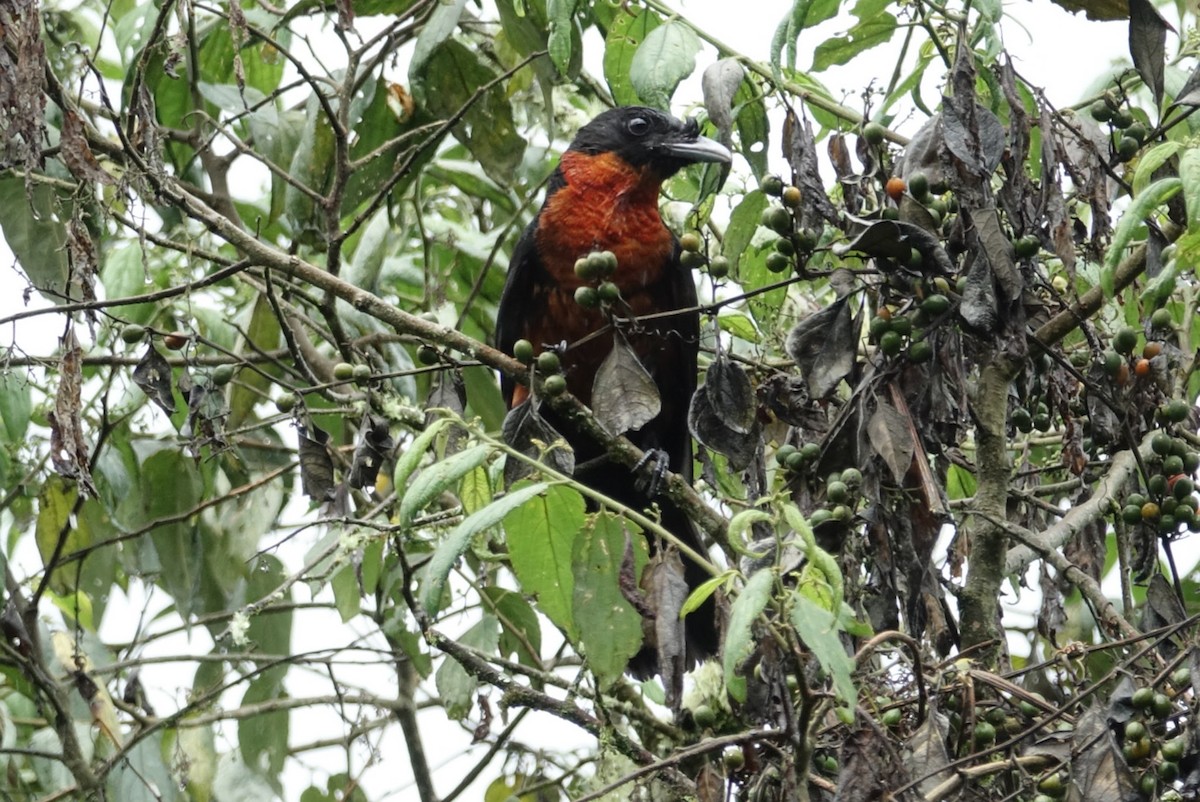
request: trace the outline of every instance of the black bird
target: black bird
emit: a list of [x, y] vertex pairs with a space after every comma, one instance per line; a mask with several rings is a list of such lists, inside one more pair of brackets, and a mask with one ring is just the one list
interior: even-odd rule
[[[620, 289], [619, 317], [634, 318], [677, 312], [623, 327], [622, 333], [657, 386], [662, 411], [638, 430], [626, 433], [631, 441], [690, 482], [693, 472], [693, 450], [687, 423], [688, 406], [696, 388], [699, 323], [695, 285], [690, 271], [681, 265], [679, 241], [663, 222], [658, 206], [662, 182], [689, 164], [704, 162], [729, 163], [731, 154], [724, 146], [699, 134], [699, 125], [644, 107], [619, 107], [602, 113], [579, 131], [550, 180], [546, 200], [514, 249], [497, 317], [497, 347], [509, 353], [520, 338], [539, 348], [567, 344], [560, 357], [569, 391], [590, 406], [596, 372], [613, 347], [613, 329], [603, 309], [585, 309], [575, 301], [575, 290], [590, 283], [575, 275], [575, 261], [595, 251], [611, 251], [618, 259], [612, 280]], [[639, 482], [630, 469], [607, 459], [603, 449], [548, 410], [545, 419], [568, 440], [576, 453], [577, 479], [610, 497], [639, 510], [658, 502], [663, 526], [700, 553], [705, 553], [699, 534], [687, 516], [665, 497], [649, 498], [646, 482]], [[689, 662], [715, 653], [720, 643], [713, 599], [685, 619]], [[628, 666], [633, 674], [643, 677], [658, 672], [657, 655], [649, 642]], [[505, 377], [501, 386], [510, 409], [528, 398], [528, 389]], [[684, 559], [685, 578], [692, 589], [709, 577], [703, 567]]]

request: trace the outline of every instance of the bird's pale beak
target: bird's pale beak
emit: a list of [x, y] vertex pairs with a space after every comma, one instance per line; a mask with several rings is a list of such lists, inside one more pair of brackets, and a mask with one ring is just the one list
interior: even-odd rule
[[664, 151], [672, 158], [688, 163], [700, 163], [705, 162], [727, 164], [731, 162], [732, 155], [728, 148], [716, 141], [700, 135], [694, 139], [665, 142], [662, 146]]

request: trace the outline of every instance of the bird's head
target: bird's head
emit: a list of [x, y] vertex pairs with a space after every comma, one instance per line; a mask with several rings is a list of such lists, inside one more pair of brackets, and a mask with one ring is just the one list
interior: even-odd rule
[[694, 120], [683, 121], [657, 110], [645, 107], [629, 106], [606, 110], [578, 131], [568, 150], [594, 155], [612, 152], [629, 165], [639, 170], [649, 168], [660, 180], [670, 176], [689, 164], [707, 162], [728, 164], [731, 159], [730, 151], [718, 142], [700, 135], [698, 123]]

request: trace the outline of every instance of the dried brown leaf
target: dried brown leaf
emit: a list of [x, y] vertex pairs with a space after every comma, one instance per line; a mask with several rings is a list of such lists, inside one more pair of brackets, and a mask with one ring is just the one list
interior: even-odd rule
[[592, 406], [596, 418], [613, 436], [639, 430], [661, 412], [661, 399], [656, 383], [623, 337], [617, 336], [614, 340], [612, 350], [598, 369], [593, 383]]

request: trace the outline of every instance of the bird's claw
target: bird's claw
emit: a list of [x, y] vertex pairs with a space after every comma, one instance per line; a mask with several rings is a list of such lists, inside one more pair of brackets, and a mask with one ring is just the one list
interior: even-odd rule
[[[651, 448], [645, 451], [642, 456], [633, 467], [634, 472], [639, 475], [636, 481], [638, 488], [649, 498], [655, 498], [663, 487], [663, 481], [669, 469], [669, 456], [664, 449]], [[642, 474], [643, 468], [648, 469]]]

